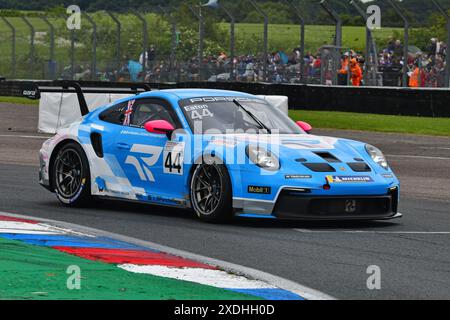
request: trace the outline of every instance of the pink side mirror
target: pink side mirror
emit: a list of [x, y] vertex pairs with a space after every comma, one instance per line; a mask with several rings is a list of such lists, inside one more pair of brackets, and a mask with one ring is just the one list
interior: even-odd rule
[[146, 123], [145, 123], [144, 127], [148, 132], [156, 134], [164, 134], [168, 136], [169, 137], [175, 130], [175, 129], [172, 124], [164, 120], [153, 120], [155, 121], [150, 121]]
[[309, 123], [301, 121], [298, 121], [296, 122], [299, 127], [308, 134], [310, 134], [312, 132], [313, 128]]

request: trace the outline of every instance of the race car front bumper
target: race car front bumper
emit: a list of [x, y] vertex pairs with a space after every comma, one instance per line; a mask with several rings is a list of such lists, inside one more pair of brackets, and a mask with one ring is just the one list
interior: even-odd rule
[[294, 190], [287, 189], [282, 191], [274, 208], [273, 215], [280, 219], [294, 220], [298, 219], [305, 220], [376, 220], [389, 219], [398, 217], [398, 188], [392, 188], [386, 195], [380, 196], [332, 196], [334, 197], [309, 196], [306, 194], [300, 194]]
[[284, 188], [279, 194], [276, 201], [273, 203], [266, 201], [250, 201], [247, 199], [234, 200], [234, 204], [239, 206], [242, 210], [237, 210], [237, 216], [248, 217], [275, 218], [284, 220], [384, 220], [398, 218], [402, 216], [398, 211], [399, 197], [399, 187], [394, 187], [387, 190], [385, 195], [380, 195], [376, 196], [352, 195], [333, 196], [313, 195], [306, 189]]

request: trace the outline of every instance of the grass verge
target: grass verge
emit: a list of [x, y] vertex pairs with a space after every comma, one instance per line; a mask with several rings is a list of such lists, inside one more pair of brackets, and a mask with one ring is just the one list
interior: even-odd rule
[[40, 101], [36, 100], [32, 100], [27, 98], [17, 97], [12, 97], [0, 96], [0, 103], [23, 104], [21, 105], [38, 105]]
[[316, 128], [352, 130], [381, 132], [424, 135], [445, 136], [450, 136], [450, 118], [429, 118], [419, 117], [397, 116], [351, 113], [343, 112], [301, 111], [290, 111], [290, 117], [296, 121], [301, 120], [309, 123]]
[[[269, 50], [271, 51], [283, 49], [289, 52], [298, 46], [299, 32], [299, 26], [295, 24], [269, 24]], [[305, 40], [306, 50], [315, 54], [320, 47], [325, 44], [331, 44], [334, 40], [335, 27], [331, 25], [306, 25]], [[363, 51], [365, 47], [365, 28], [360, 26], [343, 26], [343, 47], [354, 49], [358, 51]], [[237, 50], [240, 50], [239, 45], [255, 39], [262, 39], [263, 24], [251, 23], [238, 23], [236, 26], [236, 34]], [[374, 32], [374, 37], [379, 41], [387, 43], [395, 31], [402, 33], [402, 28], [383, 28]], [[227, 31], [229, 30], [229, 23], [219, 23], [219, 27]], [[239, 54], [247, 54], [247, 52], [239, 52]]]

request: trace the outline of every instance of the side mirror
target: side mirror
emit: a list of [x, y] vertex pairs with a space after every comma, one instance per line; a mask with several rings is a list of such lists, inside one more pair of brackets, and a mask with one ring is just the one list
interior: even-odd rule
[[163, 134], [167, 135], [167, 136], [170, 141], [172, 133], [176, 130], [175, 129], [172, 124], [171, 125], [168, 121], [162, 120], [153, 120], [155, 121], [150, 121], [146, 123], [145, 123], [144, 127], [149, 133], [158, 134]]
[[313, 128], [309, 123], [301, 121], [298, 121], [296, 122], [299, 127], [308, 134], [312, 134], [311, 133], [313, 129]]

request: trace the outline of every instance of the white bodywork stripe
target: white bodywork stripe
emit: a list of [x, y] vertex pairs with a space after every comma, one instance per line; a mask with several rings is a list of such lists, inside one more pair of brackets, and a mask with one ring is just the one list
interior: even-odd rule
[[92, 124], [91, 126], [92, 128], [100, 131], [104, 131], [104, 126], [101, 126], [96, 124]]

